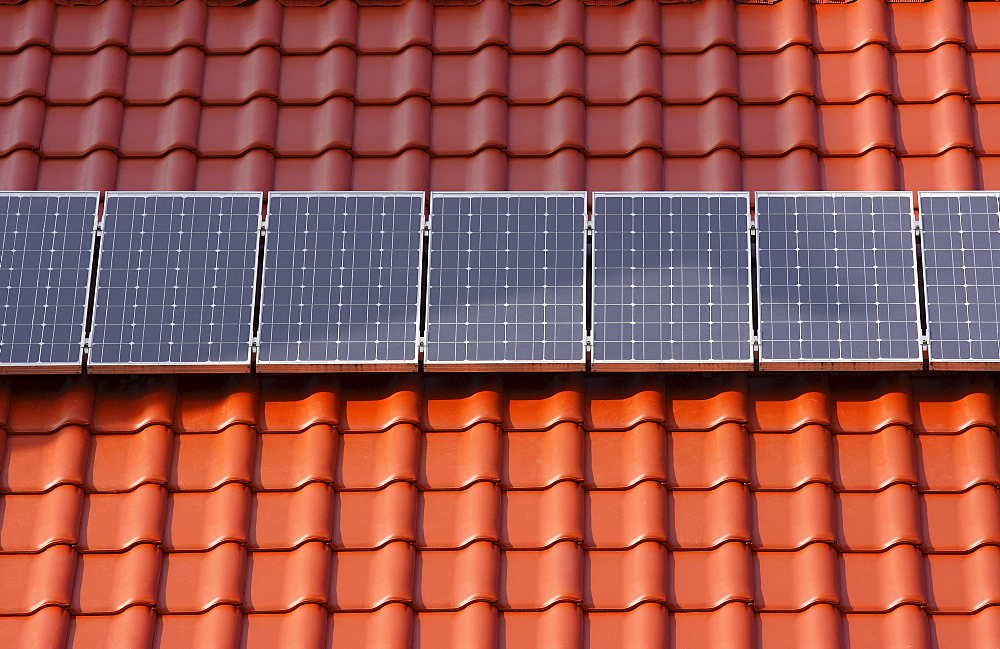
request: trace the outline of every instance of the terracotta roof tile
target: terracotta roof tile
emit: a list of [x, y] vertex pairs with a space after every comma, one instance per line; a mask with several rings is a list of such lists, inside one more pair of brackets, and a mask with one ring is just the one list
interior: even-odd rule
[[4, 574], [5, 588], [0, 591], [0, 615], [20, 615], [31, 614], [46, 606], [55, 606], [68, 607], [72, 601], [77, 558], [77, 554], [70, 546], [61, 544], [52, 546], [37, 554], [0, 554], [0, 574]]
[[926, 605], [926, 588], [921, 551], [912, 545], [898, 545], [882, 553], [844, 553], [840, 555], [841, 603], [846, 612], [885, 612], [904, 604]]
[[[654, 422], [643, 422], [630, 429], [610, 432], [596, 431], [585, 433], [584, 438], [586, 458], [584, 465], [586, 472], [584, 478], [588, 487], [600, 489], [624, 489], [646, 480], [666, 481], [668, 472], [667, 457], [668, 441], [661, 426]], [[693, 433], [688, 437], [697, 437]]]
[[741, 483], [727, 482], [709, 491], [670, 491], [667, 522], [671, 545], [675, 547], [701, 549], [708, 549], [730, 541], [748, 541], [751, 537], [750, 522], [747, 511], [748, 491]]
[[89, 437], [86, 431], [78, 426], [66, 426], [53, 433], [45, 434], [7, 434], [4, 446], [3, 469], [0, 473], [0, 491], [10, 493], [41, 493], [61, 484], [83, 485], [87, 468]]
[[429, 432], [421, 437], [421, 457], [418, 481], [423, 489], [461, 489], [475, 482], [481, 481], [500, 482], [501, 476], [502, 433], [493, 423], [481, 423], [459, 432]]
[[543, 550], [527, 550], [509, 551], [502, 553], [500, 564], [499, 604], [502, 609], [539, 610], [546, 609], [559, 602], [581, 602], [583, 598], [583, 551], [575, 542], [563, 541]]
[[[670, 601], [669, 586], [666, 576], [671, 563], [670, 554], [664, 545], [654, 542], [645, 542], [627, 550], [587, 551], [585, 563], [585, 580], [590, 586], [585, 593], [583, 604], [587, 609], [610, 610], [626, 610], [647, 602], [656, 602], [665, 604]], [[679, 576], [683, 575], [685, 559], [675, 553], [672, 567]]]
[[[479, 482], [459, 491], [421, 491], [417, 496], [416, 527], [416, 541], [422, 547], [449, 549], [462, 547], [474, 541], [483, 539], [497, 541], [501, 539], [501, 522], [507, 522], [502, 518], [504, 510], [501, 490], [493, 483]], [[548, 530], [558, 535], [563, 530], [552, 524]], [[540, 547], [549, 543], [542, 543], [526, 547]], [[543, 530], [535, 534], [544, 534]], [[538, 512], [532, 512], [536, 517]]]
[[490, 646], [497, 636], [500, 616], [496, 608], [485, 602], [476, 602], [456, 612], [422, 612], [415, 614], [416, 621], [413, 631], [413, 647], [440, 647], [444, 649], [458, 648], [464, 646]]
[[561, 422], [547, 430], [539, 432], [511, 431], [504, 436], [502, 481], [506, 486], [516, 489], [546, 488], [561, 480], [583, 481], [584, 436], [579, 425], [571, 422]]
[[129, 38], [129, 50], [140, 53], [158, 53], [173, 52], [185, 46], [202, 47], [205, 42], [205, 34], [208, 12], [207, 6], [203, 3], [193, 3], [182, 2], [166, 7], [148, 6], [132, 11], [132, 23]]
[[459, 550], [421, 551], [416, 558], [414, 582], [413, 604], [420, 609], [441, 610], [458, 610], [478, 602], [496, 603], [499, 598], [498, 574], [495, 567], [500, 564], [501, 552], [494, 543], [479, 541]]
[[81, 615], [72, 617], [66, 640], [66, 646], [73, 649], [105, 645], [134, 646], [148, 646], [153, 642], [157, 616], [153, 609], [141, 605], [128, 607], [120, 613], [109, 615]]
[[253, 484], [256, 489], [265, 490], [295, 489], [310, 482], [317, 481], [331, 483], [335, 481], [334, 470], [338, 441], [335, 431], [328, 425], [318, 424], [298, 433], [263, 433], [258, 436]]
[[751, 498], [753, 510], [753, 529], [752, 544], [758, 548], [794, 550], [815, 542], [833, 543], [836, 539], [834, 494], [826, 485], [812, 483], [792, 492], [754, 492]]
[[997, 505], [1000, 497], [994, 485], [979, 485], [963, 493], [949, 494], [926, 494], [922, 497], [923, 547], [932, 552], [966, 552], [985, 544], [997, 544], [1000, 539], [1000, 517], [997, 513]]
[[597, 490], [586, 492], [584, 530], [584, 544], [590, 548], [600, 548], [619, 549], [628, 548], [647, 540], [666, 542], [672, 538], [668, 530], [670, 521], [668, 494], [663, 484], [652, 481], [645, 481], [625, 491]]
[[824, 543], [812, 543], [794, 552], [757, 552], [754, 556], [753, 569], [756, 588], [753, 603], [763, 611], [802, 611], [821, 603], [836, 605], [840, 603], [838, 583], [837, 552], [830, 546]]
[[833, 605], [820, 603], [812, 606], [800, 612], [783, 613], [763, 612], [758, 615], [756, 621], [760, 644], [777, 649], [792, 649], [805, 646], [824, 647], [837, 647], [843, 644], [842, 615]]
[[239, 482], [248, 483], [252, 480], [253, 470], [251, 459], [255, 440], [252, 430], [247, 425], [237, 424], [216, 433], [187, 433], [174, 436], [173, 449], [173, 462], [169, 484], [172, 490], [182, 491], [193, 490], [213, 490], [229, 482]]
[[[417, 492], [414, 486], [408, 483], [393, 483], [378, 491], [337, 492], [334, 507], [333, 543], [338, 547], [349, 549], [366, 549], [377, 548], [393, 540], [413, 541], [416, 535], [415, 522]], [[449, 518], [452, 523], [460, 523]]]
[[250, 492], [246, 485], [228, 482], [212, 492], [183, 492], [170, 494], [167, 504], [164, 530], [163, 547], [169, 551], [206, 550], [225, 542], [247, 543], [247, 528], [250, 512]]
[[87, 53], [109, 45], [128, 46], [132, 7], [128, 0], [109, 0], [103, 4], [95, 6], [57, 6], [55, 10], [54, 21], [51, 33], [51, 45], [56, 51]]
[[330, 617], [327, 611], [317, 604], [304, 604], [284, 614], [277, 615], [269, 614], [248, 614], [243, 620], [243, 644], [249, 649], [264, 649], [281, 646], [321, 646], [325, 641]]
[[653, 649], [657, 647], [668, 646], [670, 630], [669, 612], [665, 606], [657, 603], [644, 603], [627, 612], [606, 611], [588, 613], [584, 628], [593, 649], [609, 649], [623, 645], [640, 649]]
[[311, 483], [294, 492], [255, 492], [251, 500], [249, 542], [251, 547], [262, 549], [292, 549], [307, 541], [330, 541], [332, 537], [333, 511], [333, 491], [327, 484]]
[[237, 543], [224, 543], [206, 552], [185, 552], [164, 554], [160, 573], [157, 609], [165, 613], [200, 613], [222, 604], [239, 605], [243, 600], [243, 590], [246, 568], [246, 550]]
[[[33, 646], [49, 648], [63, 647], [71, 617], [67, 610], [58, 606], [47, 606], [30, 615], [16, 616], [0, 616], [0, 641], [6, 646]], [[107, 628], [101, 628], [102, 637], [109, 632]]]
[[1000, 607], [990, 606], [972, 615], [932, 615], [931, 621], [935, 639], [941, 649], [957, 649], [964, 646], [974, 646], [978, 645], [987, 646], [993, 641], [1000, 626]]
[[198, 614], [166, 614], [157, 616], [157, 625], [154, 638], [164, 647], [199, 646], [227, 649], [239, 647], [242, 623], [241, 613], [234, 605], [220, 605]]
[[259, 47], [246, 54], [226, 56], [207, 56], [204, 60], [204, 74], [200, 96], [204, 102], [211, 104], [243, 104], [255, 97], [274, 97], [278, 95], [280, 62], [281, 58], [277, 50], [271, 47]]
[[910, 646], [915, 648], [924, 649], [932, 646], [928, 640], [930, 636], [929, 622], [927, 616], [919, 606], [911, 605], [903, 605], [882, 615], [858, 614], [844, 614], [844, 643], [853, 648], [864, 649], [874, 649], [895, 644], [902, 647]]
[[921, 540], [919, 500], [916, 492], [910, 485], [894, 485], [880, 492], [868, 493], [840, 493], [836, 495], [837, 528], [839, 532], [837, 543], [843, 550], [858, 551], [879, 551], [901, 543], [919, 544]]
[[816, 425], [807, 425], [791, 433], [753, 433], [750, 438], [751, 485], [761, 490], [793, 490], [812, 482], [832, 484], [833, 480], [832, 454], [833, 450], [833, 437], [826, 428]]
[[35, 552], [57, 543], [72, 544], [77, 542], [81, 511], [84, 498], [83, 492], [74, 485], [62, 485], [44, 494], [22, 495], [0, 495], [0, 510], [3, 524], [0, 528], [0, 553]]
[[[279, 612], [288, 611], [303, 603], [310, 602], [322, 603], [327, 600], [332, 573], [337, 576], [332, 579], [339, 579], [343, 565], [339, 561], [331, 574], [331, 554], [329, 546], [320, 542], [309, 542], [289, 552], [254, 551], [248, 555], [246, 563], [246, 589], [241, 601], [250, 612]], [[381, 583], [373, 571], [368, 577], [373, 588], [383, 589], [387, 584]], [[376, 608], [379, 602], [371, 602], [372, 606], [362, 606], [366, 609]], [[355, 578], [355, 583], [359, 586], [367, 582]], [[233, 558], [232, 562], [234, 571], [237, 561]]]
[[88, 489], [99, 492], [119, 492], [128, 491], [146, 483], [165, 484], [171, 481], [171, 456], [174, 440], [172, 433], [163, 425], [151, 425], [134, 434], [95, 434], [91, 436], [90, 452], [86, 467], [86, 485]]
[[915, 437], [921, 489], [928, 491], [963, 491], [976, 484], [1000, 484], [1000, 468], [996, 463], [996, 434], [986, 427], [974, 427], [956, 435], [919, 435]]
[[337, 484], [345, 489], [375, 489], [396, 481], [416, 482], [418, 458], [420, 451], [420, 432], [413, 424], [402, 423], [391, 427], [385, 431], [376, 433], [347, 433], [341, 436], [338, 452], [340, 470], [336, 477]]
[[677, 646], [686, 646], [690, 644], [700, 644], [713, 649], [728, 647], [746, 647], [753, 646], [754, 628], [754, 612], [745, 602], [731, 602], [714, 611], [690, 611], [678, 612], [672, 616], [673, 627], [671, 631], [674, 635]]
[[124, 493], [87, 494], [83, 502], [82, 517], [77, 548], [85, 552], [111, 552], [124, 551], [139, 543], [160, 544], [164, 536], [164, 516], [167, 509], [168, 494], [162, 486], [155, 484], [143, 484], [133, 491]]
[[120, 554], [102, 553], [79, 554], [77, 559], [76, 580], [72, 601], [70, 605], [72, 612], [79, 614], [107, 614], [116, 613], [135, 605], [153, 606], [156, 602], [157, 588], [160, 576], [161, 552], [155, 544], [142, 543]]

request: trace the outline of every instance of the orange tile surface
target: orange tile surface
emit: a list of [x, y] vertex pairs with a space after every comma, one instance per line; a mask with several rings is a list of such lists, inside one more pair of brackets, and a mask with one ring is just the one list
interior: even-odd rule
[[22, 377], [6, 379], [1, 389], [0, 638], [3, 647], [470, 647], [824, 647], [990, 647], [1000, 626], [1000, 592], [993, 577], [1000, 568], [1000, 451], [996, 437], [998, 393], [992, 374], [881, 374], [817, 375], [506, 375], [248, 376], [178, 381], [172, 377]]

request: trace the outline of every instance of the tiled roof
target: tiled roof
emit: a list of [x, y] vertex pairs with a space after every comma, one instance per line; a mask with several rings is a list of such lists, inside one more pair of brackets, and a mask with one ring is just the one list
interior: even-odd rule
[[540, 190], [975, 189], [1000, 185], [1000, 3], [953, 0], [911, 3], [859, 0], [846, 4], [811, 4], [806, 0], [785, 0], [773, 5], [714, 0], [679, 5], [637, 0], [616, 7], [566, 0], [540, 6], [485, 0], [477, 4], [412, 0], [384, 2], [337, 0], [322, 6], [289, 6], [270, 0], [229, 8], [227, 0], [185, 0], [165, 8], [162, 1], [108, 0], [89, 7], [32, 0], [0, 9], [0, 189], [277, 189]]
[[995, 646], [1000, 615], [1000, 452], [996, 437], [998, 392], [990, 374], [724, 375], [381, 375], [364, 376], [22, 377], [5, 382], [0, 401], [0, 647], [23, 647], [455, 647], [715, 647], [949, 648]]

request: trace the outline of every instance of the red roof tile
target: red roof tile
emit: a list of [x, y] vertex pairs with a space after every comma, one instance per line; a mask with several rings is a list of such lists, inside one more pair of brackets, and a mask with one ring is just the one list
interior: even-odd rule
[[[336, 1], [320, 7], [283, 6], [276, 0], [260, 0], [240, 9], [185, 0], [169, 7], [134, 6], [125, 0], [108, 0], [95, 6], [51, 6], [39, 0], [2, 9], [11, 31], [0, 34], [5, 67], [15, 72], [0, 83], [0, 104], [34, 96], [48, 104], [20, 103], [0, 152], [0, 178], [5, 188], [174, 189], [851, 189], [935, 189], [988, 187], [999, 176], [993, 87], [996, 13], [993, 5], [940, 0], [922, 7], [872, 0], [833, 5], [785, 4], [733, 4], [727, 0], [665, 5], [643, 0], [612, 8], [563, 1], [537, 8], [490, 0], [471, 6], [438, 6], [418, 0], [387, 8]], [[169, 104], [182, 96], [198, 100], [201, 111]], [[59, 124], [82, 119], [93, 128], [61, 130]], [[122, 101], [137, 109], [120, 118]]]

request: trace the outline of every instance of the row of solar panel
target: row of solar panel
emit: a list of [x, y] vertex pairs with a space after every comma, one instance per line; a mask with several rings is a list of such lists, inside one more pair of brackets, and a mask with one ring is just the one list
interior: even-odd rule
[[[432, 194], [429, 220], [425, 221], [423, 193], [271, 193], [265, 220], [260, 193], [106, 193], [103, 218], [98, 222], [99, 193], [0, 193], [0, 305], [0, 371], [80, 372], [85, 358], [91, 372], [249, 371], [255, 342], [257, 371], [416, 370], [423, 336], [426, 369], [583, 369], [589, 330], [593, 369], [748, 369], [754, 366], [754, 331], [758, 332], [761, 369], [920, 368], [923, 361], [915, 221], [910, 193], [758, 193], [753, 247], [748, 193], [595, 193], [591, 221], [585, 193], [505, 194]], [[1000, 192], [921, 193], [923, 283], [930, 362], [936, 367], [1000, 364]], [[756, 314], [751, 284], [756, 270]]]

